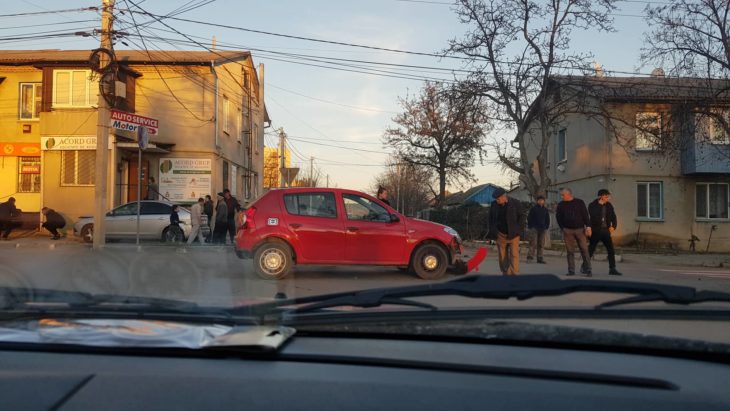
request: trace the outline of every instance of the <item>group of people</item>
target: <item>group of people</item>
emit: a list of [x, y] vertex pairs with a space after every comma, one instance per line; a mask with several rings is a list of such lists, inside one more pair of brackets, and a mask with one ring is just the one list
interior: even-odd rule
[[[231, 243], [235, 242], [236, 228], [235, 217], [237, 212], [241, 211], [241, 207], [240, 203], [231, 193], [229, 189], [225, 189], [224, 191], [217, 194], [217, 201], [215, 205], [210, 195], [206, 195], [205, 198], [201, 198], [190, 208], [191, 216], [191, 224], [192, 228], [186, 244], [191, 244], [197, 240], [202, 244], [205, 242], [216, 244], [226, 244], [226, 234], [228, 234]], [[174, 205], [170, 217], [170, 224], [177, 226], [180, 222], [178, 213], [179, 207]], [[206, 239], [204, 232], [212, 233]], [[203, 226], [208, 226], [206, 231]], [[213, 218], [215, 213], [215, 221]]]
[[[18, 209], [15, 204], [17, 200], [13, 197], [9, 197], [7, 201], [0, 203], [0, 238], [5, 241], [9, 240], [9, 236], [14, 228], [18, 228], [22, 226], [22, 222], [19, 220], [22, 214], [22, 210]], [[41, 226], [50, 232], [52, 240], [59, 240], [61, 236], [58, 230], [66, 226], [65, 218], [60, 214], [54, 210], [48, 207], [42, 207], [41, 212], [46, 219]]]
[[[562, 202], [557, 205], [556, 220], [563, 234], [566, 249], [568, 269], [567, 275], [575, 275], [575, 252], [579, 251], [582, 258], [581, 274], [592, 276], [591, 260], [599, 242], [605, 246], [608, 255], [609, 275], [621, 275], [616, 266], [615, 253], [612, 240], [612, 236], [617, 226], [617, 219], [614, 208], [610, 201], [610, 192], [605, 189], [598, 190], [596, 199], [587, 206], [583, 200], [574, 197], [571, 188], [563, 188], [560, 192]], [[500, 271], [505, 275], [515, 275], [519, 273], [519, 250], [520, 238], [524, 229], [522, 207], [520, 201], [507, 196], [505, 189], [499, 188], [494, 191], [489, 217], [489, 238], [497, 242]], [[531, 262], [537, 256], [537, 263], [545, 263], [544, 256], [545, 239], [550, 225], [550, 214], [545, 205], [545, 197], [539, 196], [527, 215], [527, 224], [531, 234], [527, 261]]]

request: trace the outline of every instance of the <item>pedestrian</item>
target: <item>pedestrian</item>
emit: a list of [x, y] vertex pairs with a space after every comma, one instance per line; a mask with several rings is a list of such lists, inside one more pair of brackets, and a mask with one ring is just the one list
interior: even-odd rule
[[227, 228], [230, 239], [231, 244], [234, 244], [236, 232], [236, 226], [235, 219], [236, 213], [241, 209], [240, 204], [238, 200], [232, 195], [229, 189], [224, 189], [223, 193], [225, 201], [227, 208]]
[[203, 209], [204, 199], [201, 197], [191, 208], [191, 227], [192, 225], [191, 233], [188, 239], [187, 244], [191, 244], [195, 241], [196, 237], [198, 238], [201, 245], [202, 245], [204, 241], [203, 237], [202, 228], [201, 229], [202, 223]]
[[623, 275], [616, 268], [615, 253], [612, 239], [612, 235], [617, 226], [617, 219], [614, 208], [610, 200], [611, 193], [606, 189], [600, 189], [597, 194], [597, 199], [590, 203], [588, 207], [592, 232], [589, 243], [589, 256], [592, 258], [599, 242], [603, 243], [608, 255], [609, 271], [609, 275]]
[[43, 207], [41, 211], [45, 217], [45, 221], [42, 225], [42, 227], [47, 229], [52, 235], [52, 240], [56, 240], [60, 239], [60, 235], [57, 229], [65, 227], [66, 223], [65, 219], [57, 212], [52, 209], [47, 207]]
[[528, 216], [528, 229], [531, 230], [529, 250], [528, 252], [527, 261], [531, 262], [535, 256], [537, 250], [537, 263], [545, 264], [544, 257], [544, 248], [546, 235], [550, 225], [550, 217], [548, 209], [545, 206], [545, 196], [537, 196], [536, 203], [530, 210]]
[[220, 244], [225, 244], [225, 237], [227, 230], [228, 219], [227, 215], [228, 215], [227, 205], [224, 197], [224, 193], [220, 192], [218, 194], [215, 221], [215, 225], [213, 235], [213, 243]]
[[381, 186], [379, 186], [377, 193], [377, 199], [386, 204], [389, 206], [391, 205], [388, 199], [388, 195], [389, 195], [388, 191], [385, 187]]
[[567, 275], [575, 275], [575, 264], [574, 253], [577, 247], [580, 252], [582, 259], [581, 273], [591, 277], [591, 264], [588, 249], [587, 237], [591, 236], [591, 230], [589, 217], [587, 208], [583, 200], [573, 197], [571, 188], [563, 188], [560, 193], [562, 200], [557, 206], [556, 215], [557, 222], [563, 233], [566, 250], [568, 266], [568, 271]]
[[158, 200], [159, 187], [157, 183], [156, 182], [154, 177], [150, 176], [149, 178], [147, 195], [147, 199], [150, 200]]
[[491, 203], [489, 215], [489, 239], [496, 239], [498, 250], [499, 266], [503, 275], [515, 275], [519, 274], [519, 246], [520, 236], [523, 229], [521, 205], [518, 200], [508, 197], [504, 188], [497, 188], [492, 195], [494, 201]]
[[21, 226], [21, 222], [15, 221], [22, 213], [15, 205], [16, 200], [14, 197], [10, 197], [6, 202], [0, 203], [0, 232], [2, 232], [2, 239], [7, 241], [12, 230]]
[[203, 211], [207, 218], [207, 222], [209, 229], [209, 234], [205, 241], [209, 243], [212, 242], [212, 230], [213, 224], [214, 204], [210, 195], [205, 195], [205, 202], [203, 207]]

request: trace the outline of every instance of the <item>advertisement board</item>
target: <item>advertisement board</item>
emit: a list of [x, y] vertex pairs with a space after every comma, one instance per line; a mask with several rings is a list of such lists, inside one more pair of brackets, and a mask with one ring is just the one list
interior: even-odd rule
[[194, 158], [161, 158], [159, 169], [159, 191], [161, 195], [173, 202], [195, 202], [199, 198], [211, 193], [212, 159]]

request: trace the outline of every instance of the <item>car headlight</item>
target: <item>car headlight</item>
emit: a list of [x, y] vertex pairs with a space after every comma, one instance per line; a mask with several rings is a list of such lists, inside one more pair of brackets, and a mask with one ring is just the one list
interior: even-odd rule
[[458, 232], [452, 228], [447, 226], [448, 227], [444, 227], [444, 231], [448, 234], [456, 238], [457, 240], [457, 241], [461, 242], [461, 239]]

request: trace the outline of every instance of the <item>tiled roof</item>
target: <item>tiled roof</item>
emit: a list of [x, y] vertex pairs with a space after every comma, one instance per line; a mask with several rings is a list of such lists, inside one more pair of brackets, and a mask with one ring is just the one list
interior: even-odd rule
[[585, 88], [591, 94], [610, 100], [622, 100], [631, 101], [635, 100], [648, 101], [705, 100], [725, 99], [730, 100], [730, 80], [681, 77], [606, 77], [584, 76], [556, 76], [552, 78], [562, 86]]
[[[158, 51], [127, 50], [114, 50], [118, 61], [134, 64], [165, 63], [172, 64], [194, 63], [209, 64], [212, 60], [219, 64], [228, 61], [240, 61], [249, 57], [250, 53], [246, 51]], [[79, 62], [88, 61], [91, 50], [65, 50], [53, 49], [51, 50], [0, 50], [0, 65], [18, 65], [52, 63]]]

